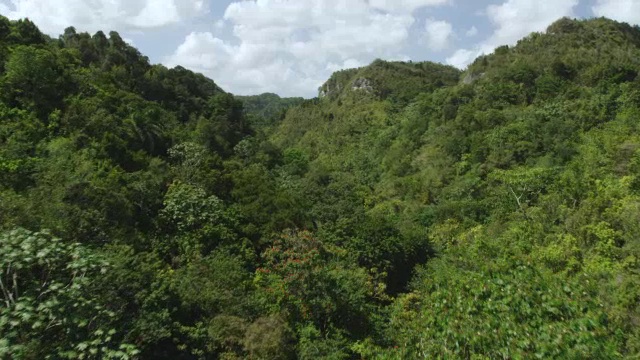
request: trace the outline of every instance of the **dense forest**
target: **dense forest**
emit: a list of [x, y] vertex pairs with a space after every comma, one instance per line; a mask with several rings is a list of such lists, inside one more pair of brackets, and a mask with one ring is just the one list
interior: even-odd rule
[[273, 94], [236, 98], [202, 75], [152, 64], [115, 32], [90, 35], [69, 28], [56, 40], [45, 35], [29, 20], [12, 21], [0, 16], [0, 359], [608, 359], [640, 359], [640, 28], [606, 19], [558, 20], [547, 29], [478, 59], [464, 71], [434, 63], [376, 61], [367, 67], [336, 72], [320, 89], [316, 99], [283, 99]]

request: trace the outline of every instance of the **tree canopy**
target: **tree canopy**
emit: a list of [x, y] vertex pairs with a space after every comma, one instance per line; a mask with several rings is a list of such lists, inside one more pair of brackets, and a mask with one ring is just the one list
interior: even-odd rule
[[70, 26], [57, 40], [42, 34], [31, 21], [0, 19], [0, 358], [39, 359], [237, 359], [588, 358], [599, 359], [638, 358], [640, 348], [640, 28], [602, 18], [586, 20], [559, 19], [546, 30], [480, 57], [465, 72], [442, 64], [376, 61], [365, 67], [337, 72], [320, 88], [318, 99], [283, 99], [274, 94], [236, 98], [205, 77], [183, 68], [154, 65], [115, 32], [80, 33]]

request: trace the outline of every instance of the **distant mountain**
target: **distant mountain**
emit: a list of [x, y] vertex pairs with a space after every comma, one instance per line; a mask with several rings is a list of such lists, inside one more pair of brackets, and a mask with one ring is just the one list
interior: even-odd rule
[[351, 92], [358, 92], [384, 99], [389, 98], [395, 101], [406, 102], [410, 100], [418, 94], [424, 92], [430, 92], [439, 87], [455, 85], [459, 80], [460, 71], [452, 67], [429, 62], [414, 63], [410, 62], [389, 62], [378, 59], [368, 66], [357, 69], [344, 70], [334, 73], [328, 81], [319, 88], [319, 98], [337, 99], [346, 95]]
[[[263, 93], [265, 94], [250, 96], [236, 96], [236, 98], [242, 101], [245, 111], [254, 122], [259, 121], [263, 122], [265, 121], [270, 124], [282, 117], [287, 110], [292, 107], [300, 104], [305, 100], [302, 98], [284, 98], [272, 93]], [[263, 123], [258, 124], [256, 123], [253, 125], [267, 125]]]

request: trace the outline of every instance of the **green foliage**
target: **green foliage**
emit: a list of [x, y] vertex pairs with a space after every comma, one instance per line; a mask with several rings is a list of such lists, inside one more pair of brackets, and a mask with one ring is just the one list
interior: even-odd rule
[[7, 60], [5, 66], [6, 71], [2, 83], [2, 91], [4, 99], [9, 104], [26, 109], [34, 109], [40, 116], [45, 116], [60, 105], [62, 95], [64, 95], [64, 87], [69, 86], [63, 77], [63, 70], [55, 54], [49, 50], [26, 46], [18, 46], [11, 49], [11, 54]]
[[92, 294], [92, 289], [109, 267], [107, 263], [78, 244], [68, 244], [46, 233], [33, 233], [23, 229], [17, 229], [0, 234], [0, 284], [3, 302], [0, 308], [0, 331], [3, 335], [3, 343], [0, 347], [0, 355], [22, 358], [92, 358], [96, 357], [126, 359], [135, 356], [138, 352], [135, 347], [118, 341], [116, 328], [112, 328], [116, 314]]
[[171, 184], [165, 196], [164, 207], [160, 213], [160, 219], [164, 226], [164, 234], [176, 236], [171, 240], [164, 238], [158, 248], [165, 247], [169, 253], [179, 257], [186, 262], [192, 259], [196, 259], [209, 253], [213, 249], [221, 244], [231, 244], [239, 239], [234, 231], [236, 221], [232, 213], [227, 210], [221, 200], [214, 195], [208, 196], [202, 189], [189, 185], [178, 183]]
[[[257, 269], [254, 281], [259, 288], [258, 297], [271, 314], [286, 314], [291, 324], [307, 324], [305, 328], [300, 329], [300, 336], [324, 349], [312, 356], [309, 352], [312, 345], [302, 343], [300, 351], [303, 358], [326, 356], [333, 351], [337, 357], [339, 352], [322, 344], [323, 338], [330, 337], [337, 331], [346, 331], [356, 337], [365, 333], [369, 325], [368, 312], [375, 311], [376, 301], [383, 297], [384, 285], [378, 282], [373, 271], [356, 266], [346, 250], [326, 244], [308, 232], [283, 234], [263, 255], [265, 265]], [[347, 356], [348, 352], [338, 357]]]
[[546, 29], [477, 59], [464, 73], [440, 64], [375, 61], [367, 67], [336, 72], [320, 89], [320, 98], [305, 100], [268, 94], [237, 98], [219, 88], [213, 81], [185, 69], [154, 65], [115, 33], [80, 34], [71, 26], [56, 40], [46, 37], [29, 20], [13, 21], [0, 17], [0, 301], [0, 358], [288, 359], [525, 358], [637, 358], [640, 353], [640, 225], [640, 79], [640, 29], [605, 19], [560, 20]]
[[[400, 357], [452, 358], [597, 358], [601, 359], [618, 358], [616, 339], [608, 319], [599, 302], [589, 277], [578, 277], [572, 280], [564, 281], [534, 267], [523, 257], [495, 258], [494, 250], [484, 251], [481, 247], [499, 244], [478, 244], [479, 248], [436, 261], [416, 278], [415, 291], [396, 300], [389, 331], [399, 349], [395, 351]], [[481, 259], [490, 256], [494, 259], [482, 265]]]
[[47, 37], [41, 32], [33, 22], [28, 19], [21, 19], [17, 21], [11, 23], [11, 30], [6, 39], [10, 44], [34, 45], [38, 45], [43, 44], [47, 41]]
[[346, 251], [339, 248], [327, 247], [309, 232], [285, 234], [268, 249], [264, 252], [265, 266], [258, 269], [255, 280], [259, 286], [263, 288], [265, 298], [264, 303], [268, 306], [275, 306], [274, 310], [286, 311], [296, 321], [312, 321], [322, 328], [326, 328], [330, 317], [328, 313], [340, 312], [339, 321], [348, 326], [355, 326], [358, 322], [358, 318], [366, 318], [361, 312], [367, 307], [367, 297], [375, 295], [372, 281], [365, 269], [354, 267], [348, 260]]
[[453, 67], [427, 62], [420, 63], [388, 62], [378, 59], [369, 66], [358, 69], [344, 70], [336, 73], [319, 89], [321, 96], [331, 99], [346, 98], [361, 93], [377, 96], [383, 99], [389, 98], [400, 106], [405, 105], [421, 92], [430, 92], [440, 87], [457, 83], [460, 75], [459, 71]]
[[[614, 358], [637, 355], [636, 331], [623, 323], [637, 317], [638, 306], [630, 306], [629, 299], [637, 299], [637, 292], [611, 284], [629, 284], [637, 279], [637, 254], [636, 227], [622, 219], [636, 218], [637, 174], [632, 164], [636, 155], [638, 106], [635, 88], [640, 47], [638, 29], [604, 19], [577, 21], [564, 19], [551, 26], [545, 34], [533, 34], [512, 47], [499, 47], [495, 53], [478, 59], [462, 78], [434, 65], [432, 75], [423, 87], [419, 64], [375, 62], [368, 67], [338, 72], [320, 89], [323, 98], [291, 109], [270, 137], [291, 158], [295, 154], [306, 154], [309, 169], [295, 172], [311, 205], [309, 212], [321, 235], [357, 256], [359, 263], [388, 274], [386, 287], [393, 294], [404, 291], [414, 265], [429, 259], [431, 243], [440, 254], [416, 279], [413, 292], [400, 296], [392, 308], [398, 322], [383, 335], [376, 331], [350, 347], [365, 358], [469, 357], [572, 357]], [[402, 318], [400, 308], [405, 300], [419, 308]], [[531, 308], [531, 313], [509, 307], [514, 300]], [[560, 310], [558, 319], [548, 312], [543, 305]], [[453, 304], [444, 311], [434, 306], [445, 302]], [[404, 263], [410, 274], [398, 272]], [[485, 289], [494, 295], [482, 299]], [[496, 261], [496, 268], [483, 264]], [[487, 245], [489, 250], [472, 250]], [[396, 344], [398, 351], [387, 351]]]
[[288, 109], [300, 104], [305, 100], [302, 98], [282, 98], [275, 94], [271, 93], [264, 93], [264, 94], [252, 96], [238, 96], [237, 98], [242, 101], [244, 109], [248, 116], [252, 125], [258, 129], [267, 127], [276, 124], [285, 114]]
[[248, 327], [244, 340], [244, 342], [249, 354], [248, 359], [268, 359], [281, 360], [293, 358], [292, 346], [293, 338], [290, 330], [285, 322], [276, 316], [272, 316], [258, 319]]

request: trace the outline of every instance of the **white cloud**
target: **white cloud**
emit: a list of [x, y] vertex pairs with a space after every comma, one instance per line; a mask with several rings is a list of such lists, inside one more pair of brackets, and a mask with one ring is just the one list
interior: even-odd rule
[[357, 68], [365, 66], [367, 64], [362, 63], [355, 59], [349, 59], [339, 64], [333, 63], [329, 63], [325, 69], [331, 72], [335, 72], [340, 70], [349, 68], [349, 69], [353, 68]]
[[55, 36], [59, 35], [67, 26], [73, 26], [82, 31], [94, 32], [98, 30], [108, 31], [113, 30], [123, 31], [159, 27], [177, 23], [186, 19], [206, 13], [208, 8], [203, 0], [0, 0], [0, 10], [6, 16], [12, 19], [23, 18], [27, 17], [36, 23], [43, 32]]
[[615, 20], [637, 25], [640, 24], [640, 2], [637, 0], [598, 0], [595, 6], [591, 7], [594, 15], [607, 17]]
[[448, 64], [461, 69], [465, 68], [468, 65], [479, 55], [477, 50], [458, 49], [460, 50], [455, 51], [454, 54], [447, 58], [446, 60]]
[[393, 11], [408, 12], [412, 12], [419, 8], [423, 7], [432, 6], [444, 5], [450, 3], [450, 0], [369, 0], [369, 4], [374, 8], [386, 11], [395, 12]]
[[500, 5], [490, 5], [487, 9], [487, 15], [492, 23], [497, 27], [489, 42], [490, 45], [495, 47], [506, 44], [511, 45], [532, 32], [543, 31], [552, 23], [562, 17], [573, 15], [573, 8], [578, 5], [579, 0], [555, 0], [552, 2], [542, 2], [538, 0], [510, 0]]
[[473, 26], [464, 34], [468, 37], [473, 37], [477, 35], [478, 33], [478, 29], [474, 26]]
[[176, 50], [175, 55], [183, 60], [182, 65], [188, 67], [192, 68], [197, 71], [202, 71], [211, 66], [215, 67], [225, 65], [225, 61], [234, 53], [233, 47], [227, 45], [221, 40], [216, 38], [210, 33], [194, 33], [188, 35], [183, 43]]
[[440, 21], [432, 19], [428, 19], [425, 25], [425, 36], [427, 44], [431, 50], [438, 51], [442, 51], [448, 47], [453, 34], [453, 27], [449, 22], [445, 21]]
[[409, 39], [409, 31], [415, 20], [411, 12], [421, 7], [445, 4], [450, 0], [404, 0], [400, 1], [362, 0], [308, 0], [302, 1], [280, 0], [251, 0], [231, 3], [224, 13], [224, 24], [233, 27], [234, 41], [217, 38], [211, 33], [191, 33], [174, 53], [163, 60], [168, 66], [181, 65], [203, 73], [218, 82], [223, 88], [238, 94], [252, 94], [264, 92], [276, 92], [283, 95], [317, 96], [317, 88], [336, 70], [364, 65], [377, 58], [406, 58], [402, 52]]
[[122, 38], [123, 41], [129, 45], [133, 47], [136, 47], [135, 43], [132, 39], [128, 38]]
[[472, 60], [478, 56], [492, 52], [497, 47], [503, 45], [512, 45], [530, 33], [543, 31], [552, 23], [561, 17], [573, 15], [573, 10], [578, 4], [579, 0], [555, 0], [551, 2], [544, 2], [537, 0], [508, 0], [499, 5], [489, 5], [486, 9], [485, 13], [495, 28], [493, 34], [487, 39], [477, 44], [471, 49], [460, 49], [447, 59], [447, 63], [460, 68], [466, 67]]

